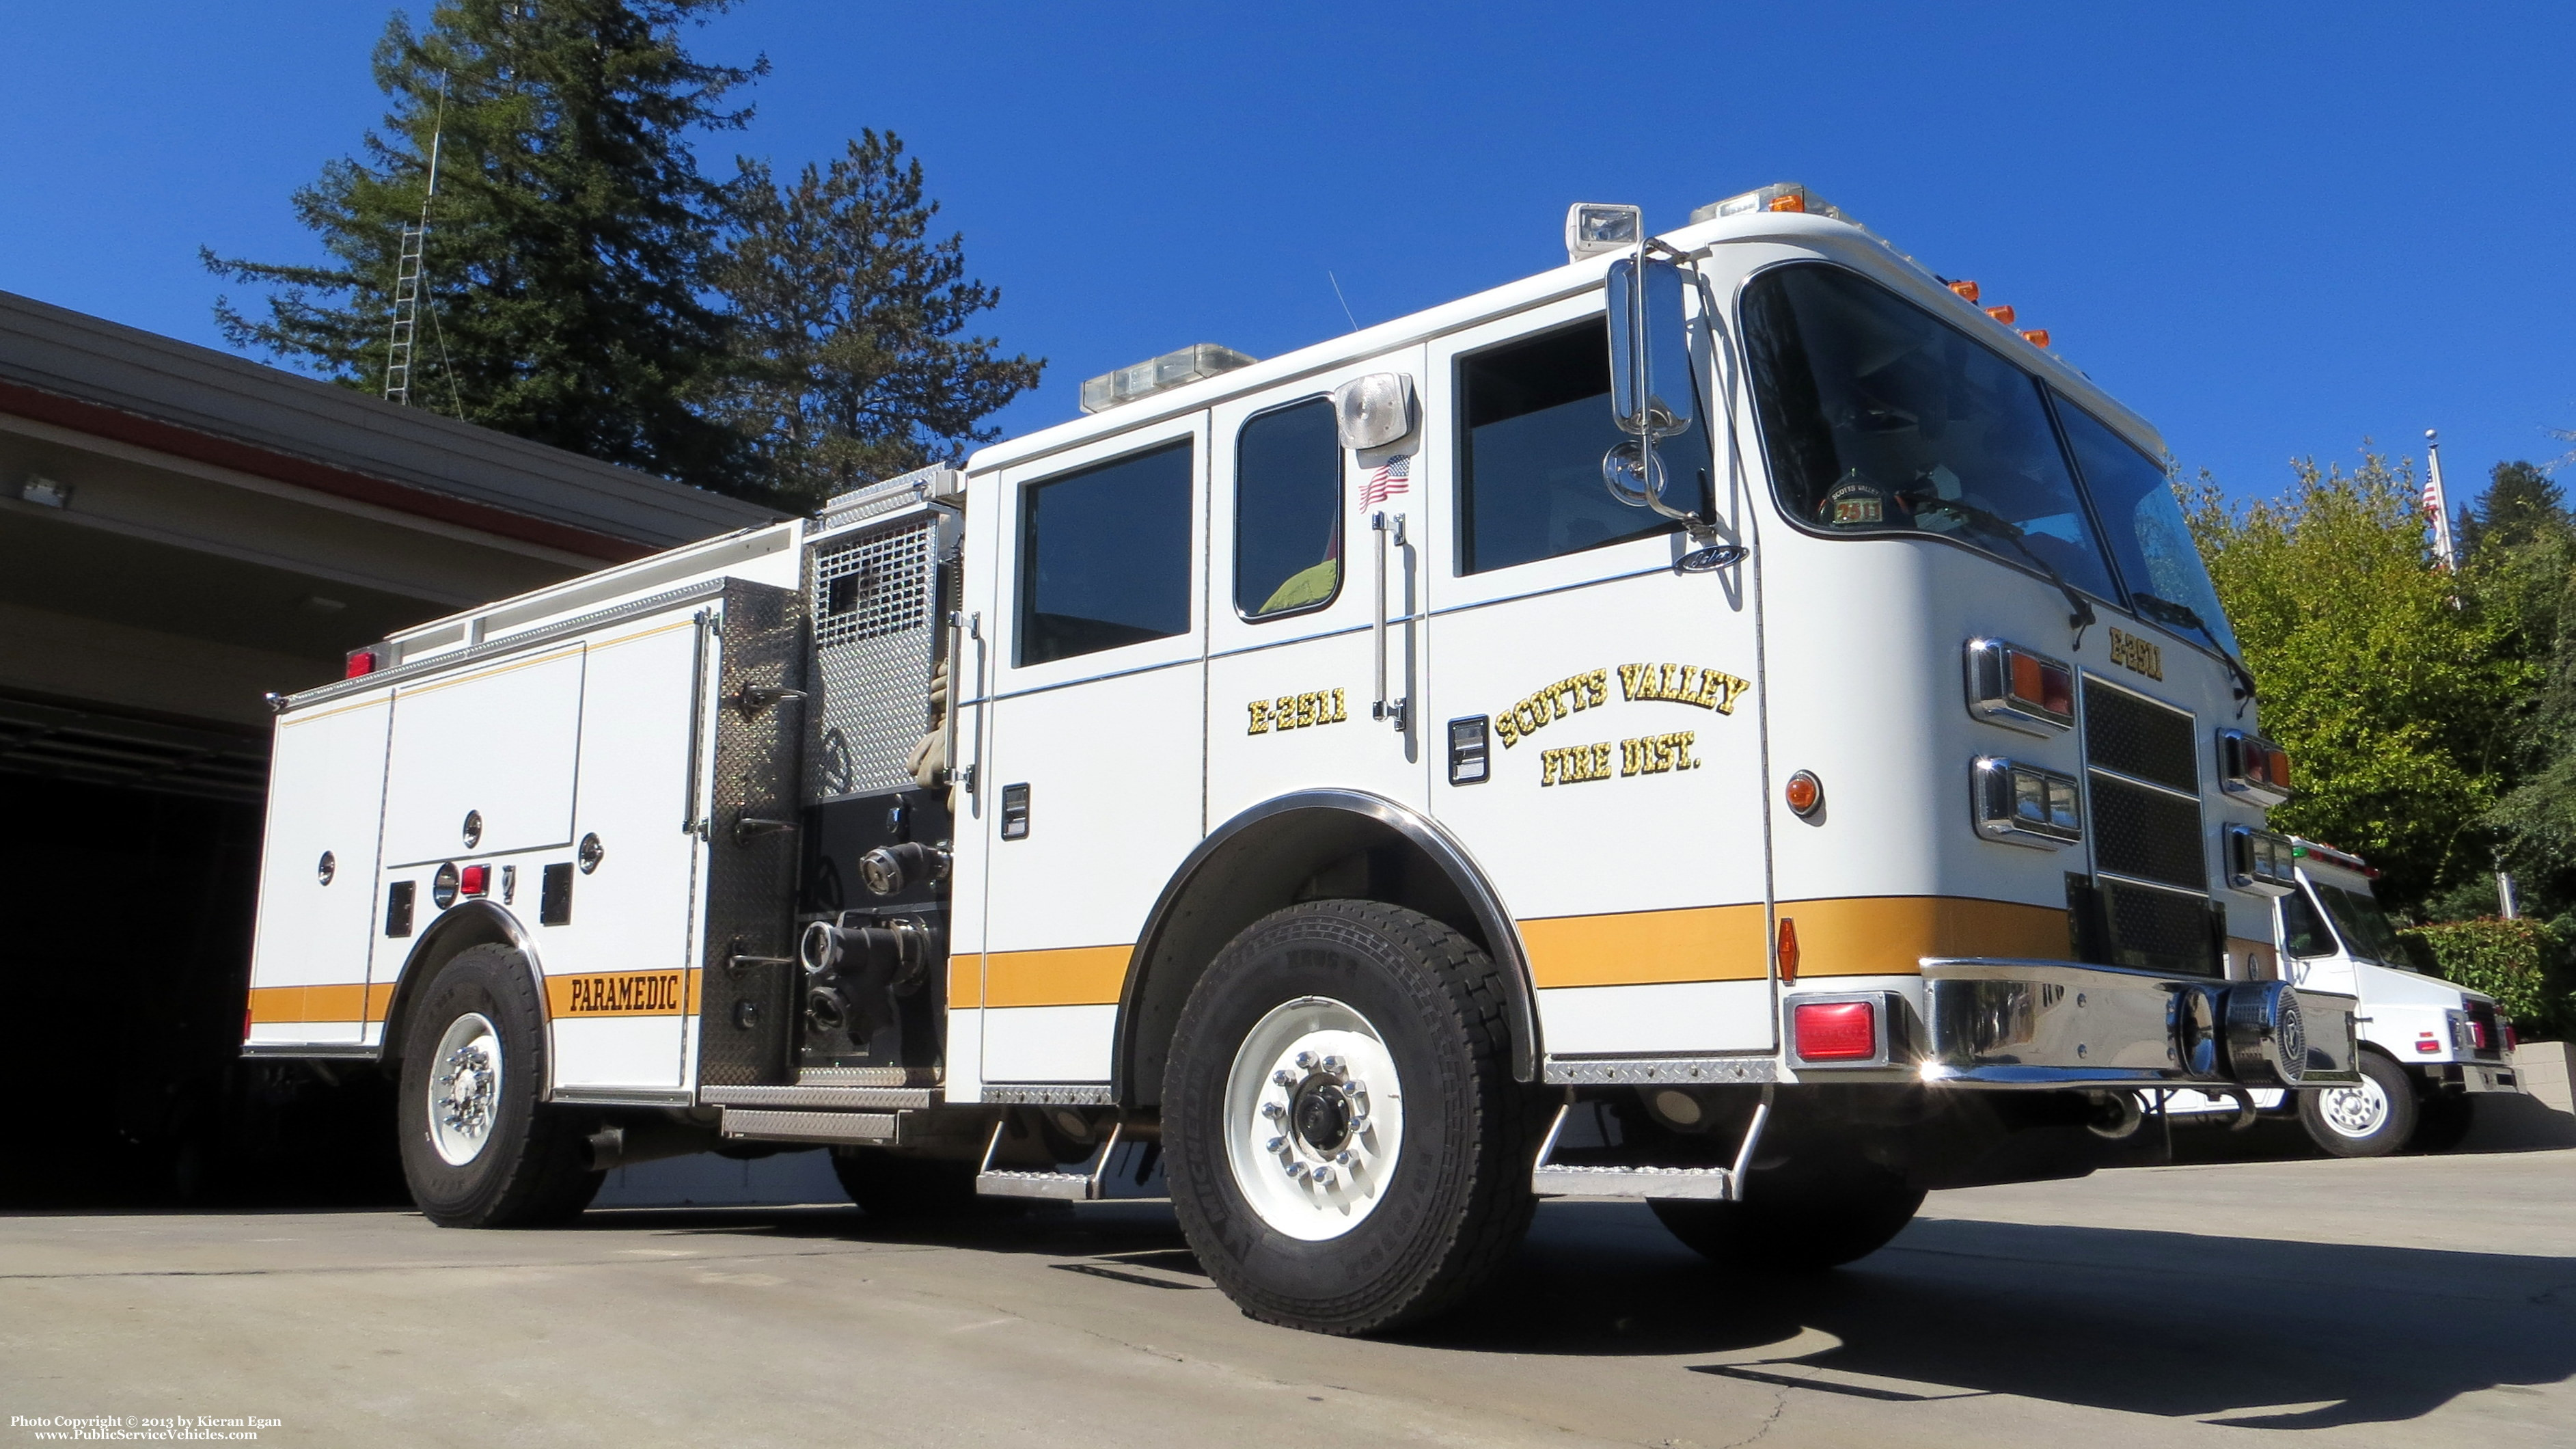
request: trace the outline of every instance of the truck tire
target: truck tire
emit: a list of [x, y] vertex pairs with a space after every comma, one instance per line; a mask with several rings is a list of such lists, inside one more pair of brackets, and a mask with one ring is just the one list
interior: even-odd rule
[[2418, 1100], [2418, 1123], [2408, 1146], [2418, 1152], [2437, 1153], [2455, 1150], [2466, 1139], [2474, 1124], [2477, 1099], [2469, 1095], [2436, 1090], [2425, 1094]]
[[832, 1168], [847, 1194], [870, 1218], [886, 1221], [914, 1221], [957, 1218], [980, 1213], [986, 1201], [975, 1193], [976, 1162], [901, 1156], [878, 1148], [835, 1148], [831, 1154]]
[[2362, 1081], [2354, 1085], [2299, 1091], [2298, 1109], [2302, 1125], [2313, 1142], [2329, 1155], [2348, 1158], [2374, 1157], [2397, 1152], [2416, 1134], [2419, 1113], [2415, 1085], [2406, 1070], [2380, 1053], [2365, 1049], [2358, 1053]]
[[408, 1015], [397, 1110], [404, 1174], [415, 1202], [430, 1220], [445, 1227], [526, 1227], [558, 1224], [579, 1215], [597, 1191], [606, 1174], [588, 1169], [587, 1122], [541, 1101], [546, 1074], [544, 1018], [526, 958], [505, 945], [482, 945], [461, 952], [441, 968]]
[[1752, 1275], [1793, 1275], [1821, 1272], [1860, 1259], [1883, 1247], [1912, 1220], [1926, 1194], [1900, 1176], [1852, 1152], [1812, 1148], [1778, 1168], [1750, 1174], [1741, 1202], [1658, 1200], [1649, 1204], [1656, 1216], [1683, 1244], [1721, 1267]]
[[1434, 1317], [1486, 1282], [1526, 1232], [1535, 1205], [1528, 1186], [1537, 1110], [1528, 1089], [1514, 1082], [1504, 980], [1488, 956], [1449, 927], [1408, 909], [1356, 899], [1297, 904], [1258, 920], [1225, 946], [1192, 991], [1175, 1031], [1164, 1091], [1166, 1171], [1175, 1212], [1202, 1266], [1250, 1318], [1338, 1336], [1386, 1331]]

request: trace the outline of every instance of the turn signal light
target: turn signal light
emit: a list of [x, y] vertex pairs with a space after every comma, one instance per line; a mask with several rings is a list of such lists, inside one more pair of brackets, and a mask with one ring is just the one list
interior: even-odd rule
[[381, 665], [376, 649], [367, 648], [350, 651], [345, 659], [344, 678], [358, 678], [375, 672]]
[[2240, 795], [2259, 805], [2270, 806], [2284, 803], [2291, 796], [2291, 758], [2280, 746], [2266, 739], [2241, 731], [2224, 729], [2219, 734], [2221, 787], [2228, 793]]
[[1792, 918], [1784, 918], [1780, 921], [1778, 933], [1778, 958], [1780, 978], [1784, 984], [1793, 984], [1796, 979], [1800, 958], [1800, 949]]
[[1798, 1003], [1792, 1011], [1794, 1051], [1801, 1060], [1812, 1062], [1869, 1060], [1878, 1054], [1875, 1003], [1864, 1001]]
[[1980, 294], [1979, 284], [1972, 280], [1958, 280], [1947, 283], [1949, 289], [1966, 301], [1973, 303], [1978, 301]]
[[1969, 707], [1981, 719], [2045, 737], [2067, 730], [2074, 723], [2074, 672], [2068, 664], [1999, 639], [1975, 639], [1967, 644], [1966, 671]]
[[2009, 305], [1996, 305], [1983, 308], [1987, 316], [2004, 325], [2010, 326], [2014, 323], [2016, 316], [2015, 309]]
[[459, 887], [461, 894], [470, 897], [482, 897], [489, 893], [490, 869], [488, 865], [477, 864], [461, 867], [459, 874]]

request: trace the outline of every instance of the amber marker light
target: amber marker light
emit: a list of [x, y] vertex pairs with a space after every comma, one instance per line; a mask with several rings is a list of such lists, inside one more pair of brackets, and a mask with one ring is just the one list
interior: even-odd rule
[[2050, 344], [2050, 333], [2045, 329], [2028, 329], [2021, 332], [2026, 341], [2039, 348], [2047, 348]]
[[1800, 950], [1793, 919], [1784, 917], [1780, 920], [1778, 932], [1778, 957], [1780, 978], [1783, 984], [1795, 983], [1800, 957]]
[[1795, 191], [1778, 197], [1767, 203], [1766, 210], [1777, 213], [1804, 213], [1806, 209], [1805, 197]]
[[2010, 327], [2014, 323], [2016, 316], [2015, 309], [2009, 305], [1997, 305], [1983, 308], [1986, 315], [1998, 322]]
[[1972, 280], [1955, 280], [1947, 283], [1948, 288], [1961, 298], [1971, 303], [1977, 302], [1980, 295], [1979, 284]]
[[1793, 773], [1784, 786], [1784, 799], [1791, 811], [1801, 818], [1811, 817], [1824, 801], [1820, 779], [1811, 772], [1803, 769]]

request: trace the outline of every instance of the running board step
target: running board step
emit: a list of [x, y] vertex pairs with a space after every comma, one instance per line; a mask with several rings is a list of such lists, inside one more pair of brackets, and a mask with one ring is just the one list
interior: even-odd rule
[[902, 1113], [764, 1110], [724, 1107], [719, 1131], [723, 1137], [827, 1143], [891, 1144], [901, 1139]]
[[1078, 1202], [1102, 1199], [1102, 1178], [1118, 1141], [1121, 1125], [1114, 1125], [1084, 1171], [1073, 1172], [1020, 1169], [996, 1169], [991, 1165], [1008, 1120], [996, 1121], [974, 1183], [978, 1195]]
[[1573, 1104], [1571, 1097], [1562, 1105], [1536, 1155], [1531, 1176], [1531, 1192], [1538, 1198], [1591, 1198], [1595, 1199], [1741, 1201], [1742, 1187], [1770, 1112], [1774, 1089], [1768, 1084], [1753, 1112], [1732, 1167], [1678, 1167], [1643, 1165], [1590, 1166], [1557, 1164], [1550, 1161]]

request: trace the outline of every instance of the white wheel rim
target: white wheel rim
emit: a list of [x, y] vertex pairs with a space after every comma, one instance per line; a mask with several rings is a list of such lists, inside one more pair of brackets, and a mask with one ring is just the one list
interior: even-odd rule
[[1403, 1094], [1391, 1055], [1377, 1030], [1351, 1006], [1328, 998], [1303, 996], [1272, 1009], [1245, 1036], [1230, 1067], [1225, 1093], [1224, 1128], [1228, 1164], [1238, 1188], [1266, 1226], [1306, 1242], [1334, 1239], [1353, 1230], [1381, 1201], [1399, 1167], [1403, 1129]]
[[2344, 1137], [2358, 1139], [2370, 1136], [2385, 1126], [2390, 1114], [2390, 1102], [2380, 1083], [2365, 1074], [2360, 1084], [2326, 1090], [2319, 1105], [2322, 1117], [2331, 1130]]
[[501, 1046], [495, 1025], [481, 1013], [468, 1013], [456, 1019], [444, 1033], [435, 1052], [427, 1091], [430, 1140], [444, 1162], [461, 1167], [475, 1160], [489, 1140], [496, 1123], [503, 1071]]

